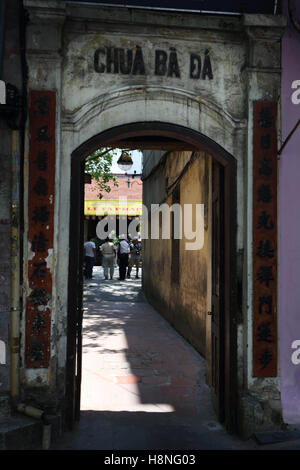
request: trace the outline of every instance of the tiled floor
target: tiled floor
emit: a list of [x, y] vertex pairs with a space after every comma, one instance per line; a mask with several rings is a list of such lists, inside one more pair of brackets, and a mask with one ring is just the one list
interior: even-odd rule
[[205, 361], [146, 301], [141, 290], [141, 281], [135, 278], [135, 271], [130, 281], [104, 280], [102, 267], [95, 267], [93, 280], [85, 281], [84, 295], [83, 348], [81, 411], [81, 421], [74, 431], [66, 434], [53, 448], [58, 449], [150, 450], [221, 449], [251, 450], [258, 447], [253, 440], [243, 441], [229, 435], [218, 422], [211, 403], [209, 387], [205, 384]]

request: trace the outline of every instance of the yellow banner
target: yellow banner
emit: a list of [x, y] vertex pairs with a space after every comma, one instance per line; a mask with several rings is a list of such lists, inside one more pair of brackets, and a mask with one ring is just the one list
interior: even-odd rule
[[129, 200], [125, 201], [119, 200], [85, 200], [84, 205], [84, 215], [94, 215], [98, 216], [109, 215], [117, 215], [138, 216], [142, 214], [142, 200]]

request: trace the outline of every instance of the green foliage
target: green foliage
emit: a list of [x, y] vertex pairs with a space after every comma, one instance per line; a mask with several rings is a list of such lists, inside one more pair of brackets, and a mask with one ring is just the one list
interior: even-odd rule
[[98, 185], [99, 193], [98, 195], [99, 199], [103, 199], [103, 192], [110, 192], [111, 190], [110, 183], [113, 183], [114, 186], [118, 186], [117, 178], [111, 174], [111, 168], [113, 156], [117, 154], [117, 149], [105, 148], [100, 148], [94, 152], [86, 158], [85, 167], [85, 172], [91, 175], [92, 179], [96, 180]]

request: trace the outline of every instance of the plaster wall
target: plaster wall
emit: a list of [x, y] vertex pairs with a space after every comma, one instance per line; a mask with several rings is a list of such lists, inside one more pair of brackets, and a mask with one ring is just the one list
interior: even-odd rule
[[[0, 347], [1, 351], [0, 358], [0, 416], [8, 411], [2, 405], [1, 398], [10, 392], [10, 366], [11, 360], [10, 356], [11, 344], [11, 279], [19, 270], [17, 259], [12, 260], [12, 256], [18, 256], [19, 208], [19, 180], [20, 160], [19, 131], [12, 129], [5, 115], [1, 113], [0, 120], [0, 140], [1, 144], [0, 153]], [[19, 36], [19, 4], [17, 0], [6, 2], [3, 59], [1, 80], [16, 87], [21, 95], [22, 89], [22, 82], [21, 59]], [[15, 239], [12, 239], [11, 232], [13, 226], [15, 230]], [[14, 161], [15, 172], [12, 176], [13, 165]], [[13, 144], [13, 132], [14, 132], [14, 140], [15, 144]], [[15, 122], [20, 122], [18, 117]]]
[[[151, 301], [176, 329], [205, 357], [207, 349], [210, 354], [210, 342], [206, 343], [206, 323], [210, 323], [206, 316], [210, 306], [210, 286], [211, 258], [210, 254], [211, 236], [209, 220], [210, 216], [210, 190], [211, 158], [204, 153], [197, 153], [194, 161], [185, 174], [181, 175], [182, 171], [191, 158], [191, 152], [168, 152], [163, 168], [144, 181], [144, 193], [148, 195], [148, 211], [150, 212], [153, 201], [149, 200], [149, 194], [154, 194], [150, 189], [156, 186], [156, 179], [164, 178], [170, 187], [179, 177], [180, 193], [180, 204], [182, 211], [182, 223], [184, 219], [184, 205], [193, 205], [193, 223], [192, 230], [196, 228], [195, 204], [204, 204], [204, 219], [201, 224], [201, 230], [203, 230], [203, 246], [196, 250], [188, 250], [185, 245], [191, 241], [186, 238], [187, 233], [182, 224], [182, 236], [179, 249], [179, 283], [172, 282], [172, 256], [174, 256], [171, 239], [162, 239], [162, 232], [159, 239], [145, 240], [145, 252], [146, 256], [143, 274], [144, 278], [143, 282], [146, 294]], [[172, 206], [172, 191], [169, 190], [159, 202]]]
[[[288, 17], [288, 23], [282, 41], [282, 60], [283, 64], [282, 85], [282, 143], [284, 147], [280, 155], [279, 171], [279, 313], [280, 355], [280, 386], [284, 421], [291, 424], [299, 424], [300, 420], [299, 392], [300, 384], [299, 376], [300, 372], [298, 356], [298, 348], [300, 336], [299, 309], [300, 297], [300, 291], [298, 286], [300, 254], [300, 248], [299, 196], [299, 190], [298, 177], [300, 170], [299, 150], [300, 140], [299, 114], [300, 108], [300, 65], [297, 58], [300, 46], [300, 34], [293, 24], [288, 14], [288, 2], [284, 1], [284, 10]], [[298, 19], [299, 26], [300, 8], [299, 2], [294, 2], [295, 6], [294, 16]], [[286, 140], [293, 129], [295, 129], [288, 140]], [[298, 121], [298, 128], [295, 127]]]

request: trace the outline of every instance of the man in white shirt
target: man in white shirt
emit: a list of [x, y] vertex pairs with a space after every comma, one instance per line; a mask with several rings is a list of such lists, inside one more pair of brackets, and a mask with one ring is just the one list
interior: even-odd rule
[[91, 279], [93, 274], [93, 270], [94, 262], [96, 255], [96, 246], [94, 242], [90, 239], [88, 239], [90, 240], [84, 243], [85, 257], [85, 267], [84, 274], [87, 279]]
[[128, 261], [129, 257], [130, 247], [126, 239], [124, 234], [123, 234], [119, 236], [119, 238], [120, 242], [118, 246], [118, 254], [119, 274], [119, 280], [125, 280], [126, 276], [126, 269], [128, 265]]

